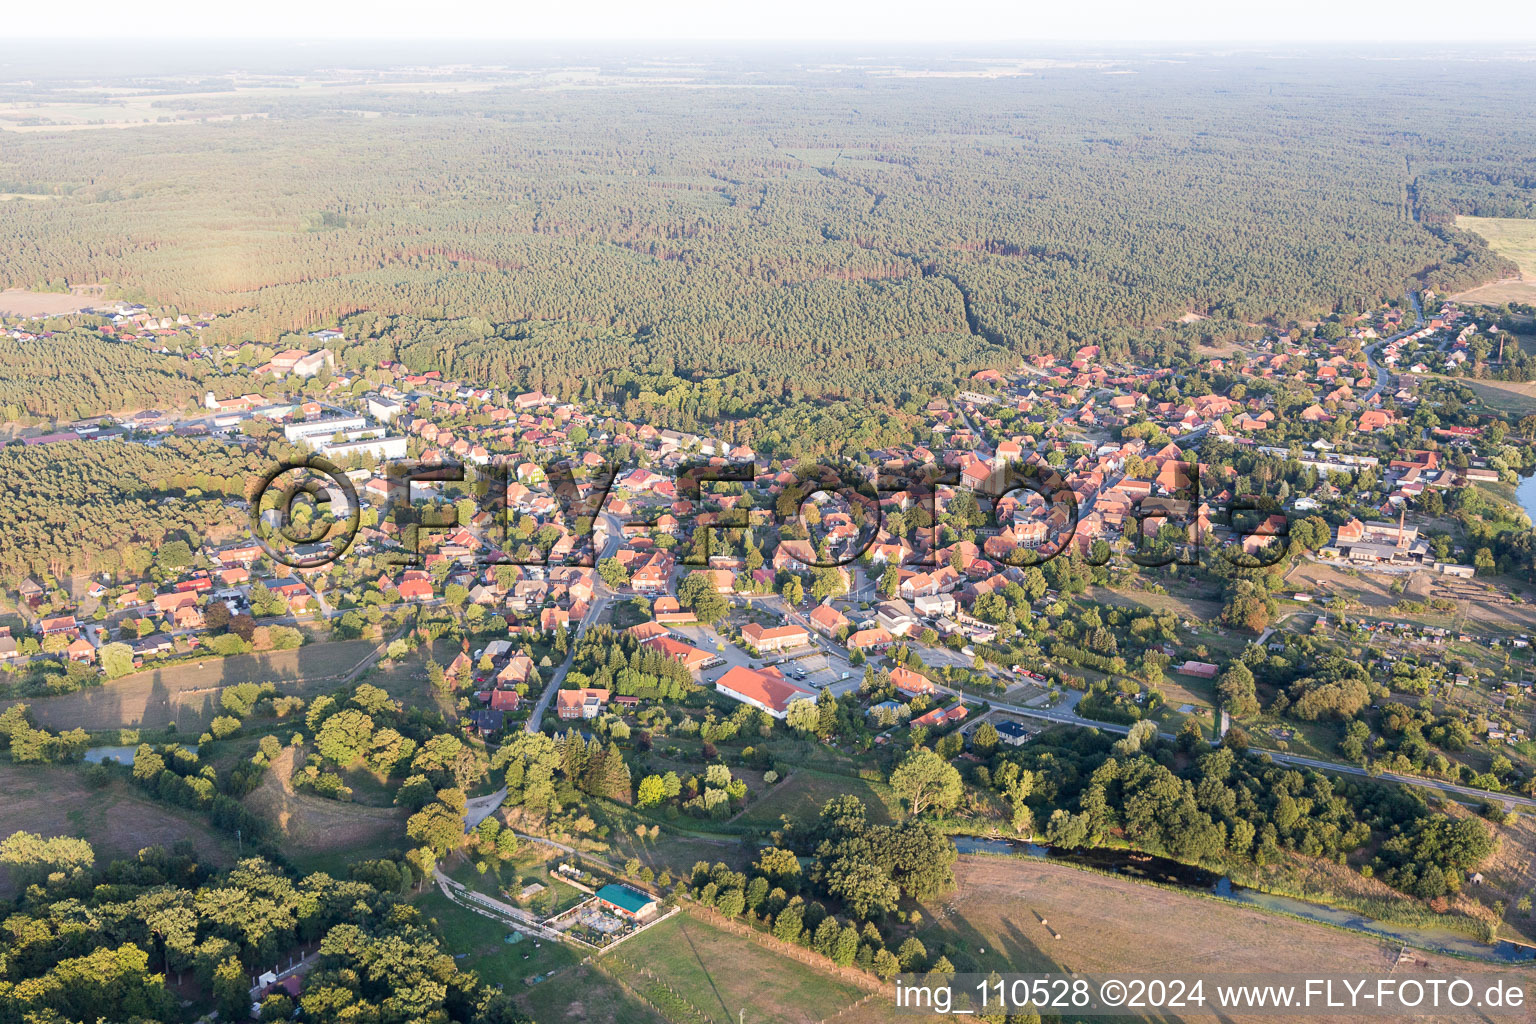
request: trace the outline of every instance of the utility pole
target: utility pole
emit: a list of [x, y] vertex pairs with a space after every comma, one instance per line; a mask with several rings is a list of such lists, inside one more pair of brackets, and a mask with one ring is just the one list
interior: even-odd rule
[[240, 859], [243, 859], [243, 841], [241, 829], [237, 828], [237, 843], [238, 855]]

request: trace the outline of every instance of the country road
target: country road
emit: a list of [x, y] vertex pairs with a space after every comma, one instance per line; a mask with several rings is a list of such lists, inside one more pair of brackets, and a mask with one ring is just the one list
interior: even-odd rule
[[[1536, 808], [1536, 799], [1508, 793], [1495, 793], [1444, 781], [1383, 771], [1373, 773], [1364, 767], [1286, 753], [1255, 749], [1250, 752], [1267, 754], [1275, 763], [1307, 767], [1326, 772], [1368, 779], [1393, 781], [1412, 787], [1437, 791], [1441, 793], [1470, 800], [1499, 802], [1508, 807]], [[988, 699], [988, 704], [994, 709], [1018, 715], [1076, 727], [1093, 728], [1120, 735], [1128, 734], [1130, 727], [1083, 718], [1074, 709], [1032, 708]], [[975, 700], [974, 695], [965, 695], [955, 689], [936, 684], [936, 688], [942, 692]], [[1160, 733], [1161, 738], [1172, 740], [1174, 734]]]

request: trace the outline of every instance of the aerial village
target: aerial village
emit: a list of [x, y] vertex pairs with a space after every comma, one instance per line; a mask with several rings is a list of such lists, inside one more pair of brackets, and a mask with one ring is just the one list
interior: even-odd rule
[[[234, 502], [233, 528], [170, 576], [92, 578], [81, 593], [66, 581], [26, 578], [15, 594], [27, 626], [0, 635], [0, 663], [63, 658], [84, 672], [126, 645], [134, 668], [250, 649], [256, 624], [268, 649], [317, 641], [297, 626], [328, 623], [334, 637], [362, 636], [381, 614], [405, 608], [447, 610], [467, 623], [462, 648], [443, 669], [444, 685], [461, 696], [465, 729], [480, 737], [648, 713], [642, 684], [625, 692], [586, 684], [581, 642], [589, 633], [666, 660], [685, 685], [794, 723], [795, 706], [860, 694], [873, 743], [904, 727], [968, 737], [987, 718], [1002, 742], [1022, 742], [1051, 721], [1143, 715], [1160, 702], [1192, 716], [1212, 736], [1225, 729], [1211, 685], [1223, 654], [1286, 637], [1173, 615], [1155, 650], [1186, 683], [1172, 699], [1134, 684], [1098, 703], [1059, 656], [997, 664], [999, 632], [1014, 633], [1018, 604], [1058, 613], [1066, 576], [1043, 574], [1059, 561], [1128, 567], [1130, 555], [1152, 553], [1156, 591], [1175, 592], [1203, 558], [1261, 567], [1298, 552], [1303, 563], [1444, 601], [1498, 597], [1465, 547], [1428, 529], [1455, 490], [1516, 479], [1499, 453], [1509, 425], [1466, 410], [1456, 422], [1435, 416], [1447, 371], [1490, 356], [1487, 331], [1449, 302], [1416, 324], [1414, 311], [1391, 307], [1338, 324], [1331, 339], [1296, 331], [1206, 361], [1185, 374], [1106, 363], [1092, 344], [1066, 359], [1031, 357], [1011, 372], [979, 370], [963, 390], [928, 402], [926, 442], [869, 454], [873, 466], [929, 469], [930, 488], [821, 491], [809, 466], [536, 392], [512, 392], [385, 362], [363, 373], [343, 369], [333, 353], [345, 334], [332, 328], [308, 334], [309, 347], [275, 352], [251, 373], [265, 391], [208, 391], [199, 408], [92, 417], [20, 439], [26, 446], [78, 440], [155, 445], [174, 435], [323, 456], [347, 479], [360, 506], [356, 531], [296, 546], [297, 564], [274, 558], [269, 541], [281, 513]], [[1529, 638], [1343, 616], [1338, 583], [1302, 583], [1285, 597], [1311, 614], [1313, 632], [1343, 628], [1387, 643], [1380, 671], [1448, 644], [1526, 653]], [[1481, 703], [1466, 714], [1490, 743], [1525, 740], [1524, 672], [1492, 668], [1446, 681], [1451, 688], [1481, 682]], [[237, 354], [200, 345], [200, 319], [155, 317], [128, 307], [99, 329], [120, 341], [215, 361]], [[391, 464], [464, 466], [465, 480], [410, 480], [407, 509]], [[688, 485], [687, 471], [700, 466], [736, 480]], [[1008, 470], [1046, 482], [1044, 488], [1005, 490]], [[489, 502], [477, 478], [505, 483], [505, 503]], [[326, 485], [334, 508], [348, 503], [337, 481]]]

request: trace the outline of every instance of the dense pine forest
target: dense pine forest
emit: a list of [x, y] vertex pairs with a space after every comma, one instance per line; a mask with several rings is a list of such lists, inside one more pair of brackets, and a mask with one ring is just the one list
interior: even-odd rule
[[[218, 321], [219, 341], [265, 341], [351, 316], [358, 363], [395, 354], [411, 365], [555, 390], [624, 370], [745, 375], [750, 392], [807, 392], [865, 398], [934, 385], [1027, 351], [1063, 351], [1088, 342], [1170, 364], [1202, 338], [1228, 338], [1248, 324], [1369, 307], [1414, 282], [1447, 291], [1502, 276], [1512, 268], [1450, 222], [1455, 213], [1530, 209], [1536, 132], [1521, 114], [1536, 73], [1509, 64], [1495, 77], [1475, 64], [1212, 58], [1189, 63], [1052, 64], [1016, 78], [921, 79], [841, 68], [710, 69], [668, 86], [599, 75], [585, 88], [544, 88], [494, 76], [466, 91], [214, 89], [176, 101], [208, 121], [123, 130], [10, 135], [0, 157], [0, 190], [42, 198], [5, 204], [0, 280], [15, 287], [101, 282], [190, 312], [239, 313]], [[1189, 312], [1211, 317], [1193, 329], [1167, 329]]]

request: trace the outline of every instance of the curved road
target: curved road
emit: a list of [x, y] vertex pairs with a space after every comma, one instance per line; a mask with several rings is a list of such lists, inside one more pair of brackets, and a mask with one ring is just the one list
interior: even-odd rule
[[1410, 292], [1406, 295], [1415, 314], [1415, 322], [1412, 326], [1388, 338], [1379, 340], [1369, 347], [1362, 347], [1362, 353], [1365, 357], [1369, 366], [1375, 371], [1376, 378], [1374, 386], [1361, 396], [1359, 401], [1367, 404], [1384, 391], [1388, 380], [1387, 370], [1375, 360], [1372, 349], [1377, 349], [1415, 332], [1423, 326], [1424, 319], [1421, 301], [1417, 293]]
[[[1444, 781], [1384, 771], [1373, 773], [1362, 767], [1293, 754], [1254, 749], [1253, 753], [1265, 753], [1276, 763], [1312, 768], [1323, 772], [1397, 782], [1408, 786], [1437, 791], [1452, 796], [1477, 801], [1500, 802], [1509, 807], [1536, 808], [1536, 799], [1508, 793], [1496, 793]], [[1129, 733], [1129, 726], [1095, 721], [1080, 716], [1074, 708], [1032, 708], [988, 699], [991, 708], [1022, 716], [1078, 727], [1090, 727], [1121, 735]], [[965, 695], [955, 689], [936, 684], [939, 691], [976, 700], [975, 695]], [[1161, 733], [1162, 739], [1176, 739], [1173, 734]]]

